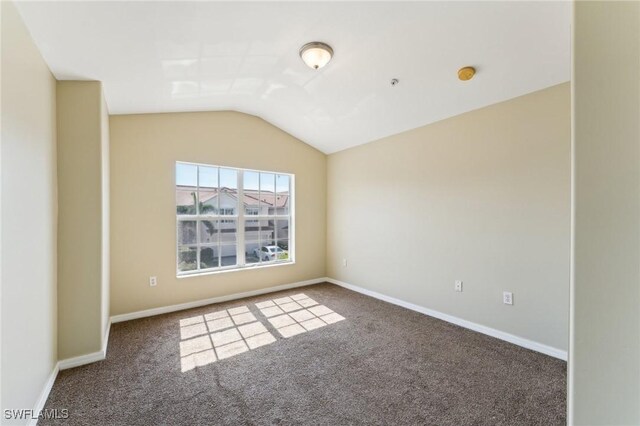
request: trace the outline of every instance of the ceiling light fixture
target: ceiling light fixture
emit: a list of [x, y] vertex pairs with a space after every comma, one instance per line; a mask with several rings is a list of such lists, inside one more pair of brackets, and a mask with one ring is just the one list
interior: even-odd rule
[[458, 72], [458, 78], [462, 81], [466, 81], [471, 80], [474, 76], [476, 72], [475, 68], [470, 66], [468, 66], [461, 68]]
[[333, 55], [333, 49], [325, 43], [321, 42], [311, 42], [304, 45], [300, 50], [300, 56], [302, 59], [310, 68], [317, 69], [324, 67], [331, 59]]

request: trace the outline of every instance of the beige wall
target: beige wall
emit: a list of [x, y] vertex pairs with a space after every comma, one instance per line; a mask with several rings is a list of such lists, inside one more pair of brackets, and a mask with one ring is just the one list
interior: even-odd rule
[[[570, 91], [567, 83], [328, 156], [328, 179], [327, 272], [329, 277], [563, 350], [568, 346], [570, 207]], [[502, 303], [502, 291], [513, 291], [515, 304], [511, 307]], [[464, 280], [464, 292], [454, 293], [454, 280]]]
[[569, 365], [569, 422], [576, 425], [640, 425], [640, 102], [640, 2], [576, 2], [574, 22], [574, 99], [573, 103], [574, 147], [574, 224], [571, 353]]
[[[34, 407], [45, 384], [57, 361], [56, 334], [56, 134], [55, 106], [56, 84], [53, 77], [30, 37], [13, 3], [4, 1], [1, 4], [1, 85], [2, 89], [1, 148], [1, 202], [2, 302], [1, 313], [2, 335], [1, 376], [2, 409], [30, 409]], [[17, 424], [27, 422], [7, 422]]]
[[[325, 267], [326, 156], [259, 118], [235, 112], [205, 112], [197, 113], [154, 114], [111, 116], [111, 313], [115, 315], [323, 277]], [[175, 161], [183, 161], [295, 173], [296, 249], [296, 264], [182, 278], [176, 279]], [[158, 276], [157, 287], [149, 287], [149, 276]]]
[[107, 217], [103, 214], [103, 204], [109, 200], [103, 197], [102, 188], [108, 185], [103, 178], [103, 152], [108, 151], [108, 131], [101, 128], [108, 123], [105, 114], [101, 83], [90, 81], [59, 81], [57, 85], [58, 160], [59, 198], [58, 275], [58, 352], [60, 359], [89, 354], [101, 350], [104, 332], [107, 302], [102, 298], [108, 291], [108, 285], [105, 281], [108, 276], [103, 269], [103, 262], [109, 258], [103, 258], [103, 246], [109, 243], [103, 241], [103, 235], [108, 229]]

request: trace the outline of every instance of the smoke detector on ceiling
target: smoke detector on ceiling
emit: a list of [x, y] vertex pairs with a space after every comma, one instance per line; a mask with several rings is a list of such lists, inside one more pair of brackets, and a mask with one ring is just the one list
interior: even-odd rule
[[469, 66], [468, 66], [461, 68], [458, 72], [458, 78], [462, 81], [466, 81], [471, 80], [474, 76], [476, 72], [476, 68]]

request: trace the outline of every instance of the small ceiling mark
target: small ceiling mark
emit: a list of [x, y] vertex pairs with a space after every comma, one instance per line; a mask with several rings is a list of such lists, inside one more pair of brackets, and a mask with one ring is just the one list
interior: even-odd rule
[[399, 84], [399, 80], [397, 78], [393, 78], [390, 83], [391, 83], [391, 86], [395, 86]]

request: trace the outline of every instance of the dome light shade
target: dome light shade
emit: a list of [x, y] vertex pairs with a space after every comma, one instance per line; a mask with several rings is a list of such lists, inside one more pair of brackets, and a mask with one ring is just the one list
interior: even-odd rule
[[319, 42], [311, 42], [304, 45], [300, 50], [300, 55], [302, 59], [310, 68], [317, 69], [324, 67], [331, 59], [333, 55], [333, 49], [325, 43]]

